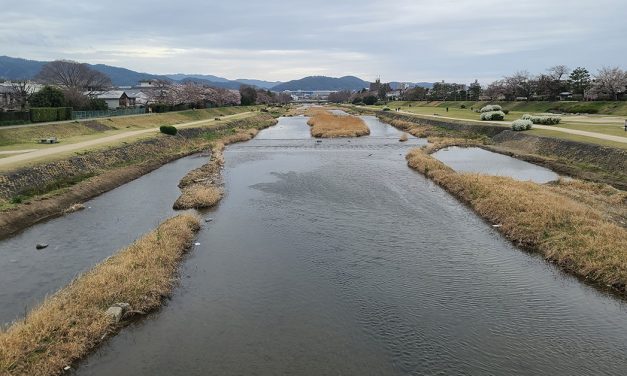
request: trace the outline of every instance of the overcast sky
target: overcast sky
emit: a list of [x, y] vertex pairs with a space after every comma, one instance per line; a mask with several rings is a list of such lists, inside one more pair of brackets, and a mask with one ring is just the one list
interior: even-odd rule
[[69, 59], [92, 63], [103, 63], [151, 73], [193, 73], [212, 74], [230, 78], [252, 78], [284, 81], [310, 75], [355, 75], [367, 80], [380, 76], [385, 81], [430, 81], [441, 80], [465, 82], [477, 78], [485, 82], [522, 69], [538, 74], [553, 65], [584, 66], [593, 71], [604, 65], [627, 67], [627, 0], [381, 0], [249, 1], [239, 0], [217, 1], [171, 1], [166, 4], [157, 1], [129, 0], [124, 1], [0, 0], [0, 55], [42, 60]]

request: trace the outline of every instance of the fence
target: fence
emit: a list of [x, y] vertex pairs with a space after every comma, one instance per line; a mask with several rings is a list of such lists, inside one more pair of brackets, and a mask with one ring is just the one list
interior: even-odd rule
[[130, 108], [126, 109], [111, 110], [95, 111], [72, 111], [72, 119], [78, 120], [83, 119], [98, 118], [129, 115], [143, 114], [147, 111], [143, 108]]

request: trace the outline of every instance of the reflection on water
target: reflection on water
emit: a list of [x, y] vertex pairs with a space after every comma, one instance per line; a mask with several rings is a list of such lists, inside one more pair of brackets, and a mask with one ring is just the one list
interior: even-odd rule
[[545, 183], [551, 181], [557, 180], [559, 176], [551, 170], [501, 154], [474, 147], [463, 148], [454, 146], [440, 150], [433, 154], [434, 157], [448, 165], [455, 170], [461, 172], [466, 172], [483, 173], [491, 175], [508, 176], [518, 180], [530, 180], [539, 183]]
[[[627, 316], [622, 302], [605, 296], [554, 269], [542, 259], [519, 251], [454, 198], [407, 167], [403, 158], [407, 149], [395, 139], [360, 138], [348, 143], [312, 145], [311, 140], [296, 141], [292, 137], [308, 128], [304, 120], [281, 119], [279, 126], [260, 133], [259, 139], [227, 147], [224, 175], [227, 193], [223, 201], [210, 215], [215, 220], [205, 225], [181, 271], [181, 285], [166, 306], [159, 312], [121, 332], [79, 367], [78, 375], [142, 374], [147, 375], [421, 375], [425, 374], [482, 375], [542, 374], [563, 375], [622, 374], [627, 367]], [[278, 139], [283, 131], [287, 140]]]

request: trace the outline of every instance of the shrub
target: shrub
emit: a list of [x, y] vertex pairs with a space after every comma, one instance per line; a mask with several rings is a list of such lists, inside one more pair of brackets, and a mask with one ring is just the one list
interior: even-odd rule
[[363, 98], [363, 103], [366, 105], [375, 105], [373, 104], [377, 103], [377, 97], [373, 95], [369, 95]]
[[466, 109], [466, 105], [465, 104], [461, 104], [460, 107], [462, 109]]
[[386, 106], [387, 107], [385, 107], [381, 110], [386, 111], [390, 111], [391, 109], [390, 108]]
[[47, 86], [43, 88], [30, 96], [29, 103], [31, 107], [60, 107], [64, 105], [66, 101], [64, 94], [61, 90], [55, 87]]
[[505, 115], [502, 111], [491, 111], [489, 112], [482, 112], [480, 118], [481, 120], [488, 121], [500, 121], [504, 119]]
[[487, 105], [480, 109], [481, 114], [482, 113], [489, 112], [502, 111], [502, 107], [499, 105]]
[[169, 135], [176, 135], [177, 133], [177, 128], [171, 125], [164, 125], [160, 127], [161, 134], [162, 133]]
[[505, 113], [503, 114], [507, 114], [505, 115], [509, 114], [509, 110], [507, 109], [505, 109], [501, 110]]
[[551, 115], [536, 115], [524, 114], [521, 119], [528, 120], [529, 120], [534, 124], [550, 125], [554, 125], [559, 124], [561, 120], [561, 116]]
[[528, 130], [532, 128], [533, 123], [531, 120], [521, 119], [517, 119], [519, 120], [515, 120], [512, 124], [512, 130], [517, 131], [521, 131]]

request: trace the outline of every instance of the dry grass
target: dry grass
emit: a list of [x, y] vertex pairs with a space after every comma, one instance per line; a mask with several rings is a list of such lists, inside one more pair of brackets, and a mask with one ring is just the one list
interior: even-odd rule
[[338, 137], [357, 137], [370, 134], [370, 130], [361, 118], [349, 115], [335, 115], [327, 111], [321, 110], [310, 110], [310, 112], [313, 116], [307, 122], [311, 127], [311, 133], [313, 137], [331, 138]]
[[182, 193], [173, 205], [173, 209], [178, 210], [210, 208], [215, 205], [222, 199], [224, 192], [221, 186], [221, 170], [224, 164], [224, 157], [223, 152], [226, 145], [233, 143], [247, 141], [253, 138], [258, 132], [256, 128], [235, 130], [236, 133], [222, 136], [215, 142], [211, 146], [211, 158], [209, 163], [191, 171], [183, 177], [179, 183]]
[[213, 206], [219, 202], [223, 195], [223, 190], [220, 188], [212, 185], [200, 184], [193, 184], [183, 189], [182, 193], [173, 205], [173, 209], [177, 210], [196, 209], [208, 208]]
[[[457, 173], [441, 162], [433, 158], [423, 149], [413, 149], [407, 156], [408, 165], [422, 173], [468, 204], [480, 215], [490, 222], [501, 225], [499, 230], [514, 243], [528, 249], [533, 250], [578, 276], [599, 284], [611, 286], [623, 294], [627, 293], [627, 230], [611, 220], [603, 210], [609, 205], [617, 205], [619, 213], [625, 214], [625, 193], [606, 187], [594, 186], [581, 182], [559, 183], [555, 185], [543, 185], [530, 182], [522, 182], [506, 177]], [[596, 197], [580, 201], [586, 194], [592, 193]]]
[[118, 302], [130, 303], [132, 311], [148, 312], [161, 306], [164, 297], [170, 294], [175, 282], [173, 278], [183, 254], [190, 245], [200, 227], [198, 217], [191, 215], [180, 215], [163, 222], [160, 226], [120, 252], [106, 260], [78, 278], [30, 312], [23, 321], [17, 322], [0, 334], [0, 375], [57, 375], [62, 373], [65, 366], [86, 355], [109, 334], [116, 331], [120, 326], [104, 314], [107, 308]]
[[400, 142], [404, 142], [408, 141], [408, 135], [407, 133], [403, 133], [400, 137], [399, 140]]

